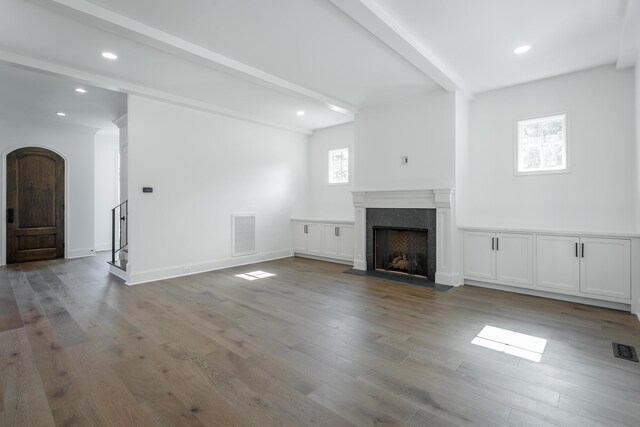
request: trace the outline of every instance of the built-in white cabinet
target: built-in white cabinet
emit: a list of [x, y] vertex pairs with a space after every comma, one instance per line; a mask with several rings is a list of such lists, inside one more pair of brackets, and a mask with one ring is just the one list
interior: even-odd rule
[[515, 286], [529, 286], [533, 284], [533, 276], [532, 257], [533, 249], [532, 238], [531, 234], [498, 233], [475, 231], [465, 231], [463, 236], [464, 242], [463, 246], [464, 268], [465, 277], [481, 280], [499, 281]]
[[354, 256], [355, 248], [355, 234], [353, 225], [343, 225], [345, 224], [339, 226], [338, 233], [339, 241], [338, 256], [339, 258], [353, 260]]
[[630, 241], [622, 239], [589, 238], [580, 238], [580, 291], [589, 294], [625, 299], [630, 299], [631, 267], [631, 260]]
[[352, 259], [354, 255], [354, 228], [352, 225], [338, 224], [324, 224], [323, 256], [334, 258], [348, 259]]
[[332, 257], [338, 257], [339, 252], [340, 240], [338, 236], [339, 227], [333, 224], [324, 224], [324, 255]]
[[306, 252], [310, 254], [319, 255], [323, 254], [323, 229], [322, 224], [310, 223], [306, 224], [307, 246]]
[[355, 244], [354, 227], [352, 223], [342, 222], [321, 222], [310, 220], [292, 220], [293, 242], [293, 248], [295, 253], [301, 255], [307, 255], [335, 259], [345, 261], [353, 260], [354, 256], [354, 248]]
[[322, 224], [312, 223], [305, 223], [293, 222], [293, 244], [294, 252], [302, 252], [317, 255], [321, 255], [323, 250], [323, 229]]
[[516, 286], [533, 286], [533, 237], [529, 234], [503, 233], [496, 233], [496, 280]]
[[589, 297], [600, 296], [626, 300], [630, 299], [631, 283], [631, 258], [630, 239], [615, 239], [596, 237], [561, 236], [549, 235], [537, 235], [537, 278], [536, 287], [543, 289], [558, 290], [574, 294], [582, 293]]
[[464, 276], [480, 280], [484, 279], [495, 280], [496, 276], [496, 270], [495, 237], [495, 233], [469, 231], [464, 233], [464, 249], [463, 253], [464, 261]]
[[537, 253], [536, 276], [537, 276], [536, 287], [553, 291], [565, 291], [571, 293], [579, 291], [580, 283], [579, 237], [569, 236], [547, 235], [537, 235], [536, 241]]
[[463, 231], [463, 268], [465, 279], [475, 282], [514, 286], [535, 290], [616, 302], [631, 302], [632, 267], [631, 238], [604, 237], [596, 237], [584, 235], [567, 235], [533, 232], [507, 233], [473, 229]]
[[294, 252], [307, 252], [307, 224], [300, 222], [292, 222], [293, 249]]

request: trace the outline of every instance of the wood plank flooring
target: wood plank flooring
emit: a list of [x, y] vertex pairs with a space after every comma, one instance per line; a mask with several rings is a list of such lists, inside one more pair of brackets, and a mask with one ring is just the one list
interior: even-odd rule
[[[373, 278], [342, 274], [346, 266], [298, 258], [286, 259], [129, 287], [107, 274], [106, 256], [91, 258], [29, 263], [0, 268], [0, 426], [297, 426], [301, 425], [338, 426], [404, 425], [415, 426], [601, 426], [640, 426], [640, 365], [612, 357], [611, 340], [640, 347], [640, 323], [629, 313], [466, 286], [443, 292]], [[486, 324], [548, 339], [546, 350], [538, 363], [470, 344]], [[257, 269], [276, 274], [272, 277], [249, 281], [233, 276]]]

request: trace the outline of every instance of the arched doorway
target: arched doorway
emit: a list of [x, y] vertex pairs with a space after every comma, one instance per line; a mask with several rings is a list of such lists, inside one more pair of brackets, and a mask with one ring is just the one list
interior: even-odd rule
[[8, 263], [44, 260], [64, 257], [65, 234], [64, 229], [65, 168], [64, 159], [56, 153], [48, 149], [36, 147], [25, 147], [7, 154], [7, 200], [6, 259]]

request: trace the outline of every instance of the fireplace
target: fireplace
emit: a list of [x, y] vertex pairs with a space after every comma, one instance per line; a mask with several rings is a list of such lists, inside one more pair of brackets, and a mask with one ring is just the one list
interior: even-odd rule
[[394, 273], [409, 276], [422, 280], [434, 281], [436, 270], [436, 209], [388, 208], [367, 208], [366, 213], [366, 241], [367, 265], [366, 270], [371, 271]]
[[427, 241], [428, 235], [428, 229], [408, 228], [396, 228], [376, 226], [372, 227], [374, 236], [374, 269], [377, 271], [383, 271], [426, 278], [428, 278], [427, 267], [428, 259], [427, 255], [428, 249]]
[[[421, 280], [442, 285], [457, 285], [461, 283], [458, 269], [456, 245], [457, 228], [453, 211], [454, 189], [358, 191], [353, 191], [355, 230], [354, 270], [363, 271], [370, 271], [377, 274], [391, 275], [401, 280]], [[375, 271], [373, 226], [397, 229], [427, 229], [427, 279], [417, 276], [408, 276]]]

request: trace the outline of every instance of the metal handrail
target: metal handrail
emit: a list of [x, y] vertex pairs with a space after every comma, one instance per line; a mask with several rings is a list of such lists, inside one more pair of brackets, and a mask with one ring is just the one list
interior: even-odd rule
[[[116, 254], [128, 245], [128, 200], [126, 200], [111, 210], [112, 216], [112, 255], [111, 260], [114, 265], [116, 261]], [[118, 219], [118, 226], [116, 229], [116, 216]], [[116, 239], [116, 233], [118, 235], [118, 239]], [[115, 214], [117, 210], [118, 215]], [[124, 227], [124, 233], [122, 232]], [[119, 242], [116, 244], [116, 240]]]

